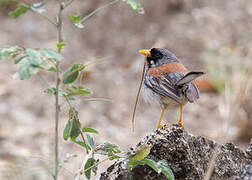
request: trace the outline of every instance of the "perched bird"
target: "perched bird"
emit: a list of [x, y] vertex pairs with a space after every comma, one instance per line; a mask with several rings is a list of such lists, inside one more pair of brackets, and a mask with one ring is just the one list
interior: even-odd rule
[[143, 49], [138, 52], [146, 56], [146, 64], [142, 88], [143, 95], [145, 100], [150, 103], [156, 103], [160, 105], [162, 110], [161, 116], [158, 123], [158, 128], [162, 127], [161, 123], [165, 110], [170, 107], [180, 107], [180, 118], [178, 123], [179, 123], [183, 129], [182, 115], [183, 105], [188, 102], [192, 103], [199, 98], [199, 91], [193, 80], [200, 76], [204, 74], [203, 72], [188, 72], [187, 70], [174, 54], [167, 50], [162, 48], [154, 48], [150, 49]]

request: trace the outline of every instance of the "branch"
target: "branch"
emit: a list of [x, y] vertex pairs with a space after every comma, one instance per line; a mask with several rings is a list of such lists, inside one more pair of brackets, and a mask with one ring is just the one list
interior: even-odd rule
[[15, 2], [20, 4], [28, 8], [33, 12], [44, 18], [49, 22], [55, 26], [57, 26], [57, 23], [44, 14], [40, 13], [36, 10], [37, 9], [33, 7], [24, 3], [19, 1], [20, 0], [12, 0], [12, 2]]
[[[30, 8], [32, 11], [33, 12], [44, 18], [49, 22], [55, 26], [57, 26], [57, 23], [53, 20], [49, 18], [49, 17], [42, 13], [37, 12], [37, 10], [35, 8], [31, 7]], [[27, 6], [26, 4], [25, 6]]]
[[[60, 63], [58, 60], [56, 63], [56, 87], [55, 104], [55, 111], [56, 109], [55, 118], [55, 147], [54, 151], [55, 155], [55, 160], [54, 175], [54, 179], [57, 180], [58, 178], [58, 168], [59, 164], [58, 153], [58, 133], [59, 115], [59, 94], [60, 76]], [[57, 27], [56, 25], [58, 32], [58, 43], [59, 43], [63, 42], [62, 33], [62, 18], [63, 6], [60, 0], [59, 2], [58, 0], [59, 4], [58, 18]], [[60, 53], [60, 49], [58, 49], [58, 53]]]
[[65, 8], [72, 4], [74, 0], [70, 0], [68, 1], [64, 4], [64, 8]]
[[80, 174], [81, 175], [85, 173], [87, 171], [95, 167], [96, 166], [97, 166], [102, 163], [110, 159], [109, 158], [109, 157], [106, 158], [98, 162], [91, 166], [86, 169], [84, 169], [79, 172]]
[[80, 19], [80, 23], [83, 23], [84, 22], [89, 18], [95, 14], [99, 11], [109, 6], [114, 4], [120, 0], [115, 0], [113, 1], [112, 1], [96, 9], [92, 12], [86, 16], [81, 20]]

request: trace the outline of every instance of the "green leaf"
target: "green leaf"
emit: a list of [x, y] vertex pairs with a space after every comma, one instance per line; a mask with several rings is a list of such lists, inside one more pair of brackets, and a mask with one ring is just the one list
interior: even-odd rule
[[30, 60], [31, 65], [35, 66], [33, 67], [38, 67], [44, 69], [46, 67], [46, 63], [41, 59], [41, 55], [39, 51], [32, 49], [28, 48], [27, 47], [26, 52]]
[[82, 64], [77, 63], [73, 65], [70, 69], [65, 72], [64, 71], [63, 78], [63, 83], [66, 84], [72, 83], [78, 78], [79, 72], [83, 70], [85, 66]]
[[175, 180], [174, 175], [172, 171], [165, 160], [162, 160], [158, 162], [156, 162], [150, 159], [144, 158], [146, 159], [138, 160], [130, 160], [128, 161], [126, 166], [128, 170], [131, 170], [135, 168], [136, 166], [141, 165], [147, 165], [157, 172], [158, 173], [162, 173], [170, 180]]
[[99, 134], [100, 133], [96, 130], [92, 128], [88, 127], [84, 127], [83, 129], [82, 127], [82, 132], [86, 132]]
[[73, 137], [78, 137], [80, 133], [80, 129], [81, 125], [79, 121], [79, 120], [74, 118], [72, 122], [72, 127], [70, 136]]
[[116, 144], [110, 144], [112, 143], [105, 142], [104, 144], [100, 145], [98, 151], [97, 149], [97, 154], [106, 155], [108, 156], [110, 160], [117, 159], [121, 157], [116, 154], [122, 153], [121, 152], [121, 151]]
[[68, 97], [77, 95], [81, 95], [83, 96], [91, 93], [92, 92], [88, 89], [84, 89], [84, 87], [80, 85], [81, 86], [72, 86], [72, 89], [68, 88], [66, 89], [67, 91], [67, 95]]
[[84, 26], [81, 22], [82, 16], [78, 13], [77, 13], [73, 15], [69, 15], [69, 17], [74, 25], [79, 28], [84, 28]]
[[[86, 163], [84, 167], [84, 170], [88, 169], [89, 168], [94, 165], [97, 161], [93, 158], [89, 158]], [[89, 169], [90, 170], [85, 171], [85, 175], [87, 179], [90, 179], [91, 177], [91, 169], [93, 168]], [[97, 167], [96, 168], [97, 170]]]
[[8, 15], [14, 18], [17, 18], [21, 15], [26, 13], [30, 8], [30, 7], [25, 6], [21, 4], [19, 4], [16, 10], [13, 11], [8, 13]]
[[57, 44], [57, 48], [60, 53], [61, 51], [62, 50], [65, 45], [66, 47], [66, 42], [61, 42]]
[[162, 172], [165, 176], [166, 174], [166, 177], [170, 180], [174, 180], [175, 178], [173, 173], [171, 169], [165, 160], [162, 160], [158, 162], [159, 165], [162, 170]]
[[[58, 96], [62, 96], [62, 97], [67, 95], [66, 92], [62, 91], [64, 90], [59, 90], [58, 94], [60, 95]], [[56, 95], [56, 91], [55, 89], [55, 93]]]
[[139, 3], [138, 0], [124, 0], [122, 1], [126, 2], [126, 4], [130, 5], [133, 10], [138, 11], [139, 11], [139, 10], [141, 7], [140, 1]]
[[36, 67], [32, 65], [27, 57], [26, 57], [22, 59], [20, 63], [20, 66], [18, 71], [19, 71], [20, 78], [23, 80], [26, 79], [28, 79], [32, 76], [30, 75], [36, 71]]
[[17, 64], [24, 58], [27, 57], [26, 55], [24, 56], [22, 56], [16, 59], [15, 59], [14, 63]]
[[[56, 93], [56, 88], [47, 88], [44, 92], [48, 94], [52, 94], [55, 95]], [[59, 96], [66, 96], [67, 95], [66, 92], [62, 91], [64, 90], [59, 90]]]
[[74, 108], [70, 108], [69, 113], [69, 120], [71, 124], [71, 128], [70, 137], [78, 137], [81, 132], [81, 123], [79, 121], [78, 117], [78, 113]]
[[93, 137], [88, 134], [86, 134], [87, 140], [88, 140], [88, 144], [87, 144], [91, 149], [95, 149], [95, 145]]
[[91, 150], [91, 149], [87, 144], [86, 146], [85, 142], [79, 140], [78, 141], [76, 137], [71, 137], [71, 141], [82, 146], [83, 147], [84, 147], [89, 150]]
[[68, 121], [66, 125], [64, 130], [63, 135], [64, 140], [66, 140], [70, 137], [70, 133], [71, 123]]
[[56, 72], [57, 71], [55, 67], [51, 67], [47, 70], [51, 72]]
[[146, 164], [144, 160], [129, 160], [127, 163], [126, 168], [127, 166], [127, 169], [131, 171], [133, 169], [137, 166], [140, 165], [145, 165]]
[[12, 47], [2, 48], [0, 51], [0, 60], [6, 60], [10, 57], [9, 56], [16, 54], [16, 50], [17, 51], [21, 48], [17, 46], [10, 46]]
[[53, 59], [57, 61], [61, 61], [63, 58], [63, 56], [53, 50], [49, 49], [25, 48], [27, 49], [16, 46], [11, 46], [13, 47], [4, 48], [0, 49], [0, 60], [5, 60], [9, 58], [13, 59], [15, 64], [16, 64], [20, 63], [19, 72], [20, 78], [23, 79], [27, 79], [31, 77], [31, 75], [37, 72], [37, 68], [41, 69], [55, 72], [56, 70], [49, 62], [48, 60]]
[[[98, 167], [97, 166], [99, 165], [95, 166], [92, 168], [91, 168], [93, 173], [96, 175], [97, 173]], [[95, 163], [97, 164], [99, 161], [99, 159], [97, 159]]]
[[130, 159], [135, 160], [141, 160], [148, 156], [150, 152], [151, 147], [150, 146], [149, 144], [144, 144], [140, 146], [135, 150], [134, 156], [133, 154], [132, 158], [131, 156]]
[[[78, 137], [81, 132], [80, 130], [81, 126], [81, 122], [80, 124], [78, 117], [78, 113], [75, 109], [71, 108], [69, 110], [69, 119], [64, 130], [63, 135], [64, 139], [66, 140], [70, 137], [74, 139], [74, 141], [76, 137]], [[48, 89], [46, 90], [50, 90], [50, 91], [52, 90]]]
[[59, 53], [58, 53], [55, 51], [51, 49], [42, 49], [41, 48], [40, 53], [48, 59], [53, 59], [59, 62], [63, 60], [64, 57]]
[[44, 92], [48, 94], [55, 94], [56, 90], [55, 88], [46, 88], [46, 90]]
[[162, 170], [163, 169], [159, 168], [158, 162], [157, 164], [154, 160], [148, 159], [147, 158], [145, 159], [140, 160], [145, 163], [144, 164], [148, 165], [150, 167], [158, 173], [158, 174], [162, 172]]

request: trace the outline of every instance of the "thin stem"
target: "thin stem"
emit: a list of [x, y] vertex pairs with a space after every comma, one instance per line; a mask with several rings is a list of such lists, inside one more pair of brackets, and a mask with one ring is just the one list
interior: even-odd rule
[[65, 3], [64, 8], [65, 8], [72, 4], [74, 0], [70, 0]]
[[80, 170], [80, 174], [83, 174], [87, 171], [102, 163], [110, 159], [109, 158], [108, 156], [107, 158], [103, 159], [103, 160], [96, 163], [88, 168], [81, 171]]
[[92, 12], [86, 16], [82, 19], [81, 18], [80, 23], [82, 23], [92, 16], [99, 11], [109, 6], [114, 4], [120, 0], [115, 0], [113, 1], [112, 1], [96, 9]]
[[35, 13], [44, 18], [47, 20], [49, 21], [47, 22], [49, 22], [55, 26], [57, 26], [57, 23], [53, 20], [49, 18], [49, 17], [42, 13], [39, 13], [38, 10], [37, 12], [35, 8], [31, 7], [30, 9]]
[[58, 157], [58, 130], [59, 114], [59, 86], [60, 82], [59, 75], [59, 63], [57, 63], [56, 66], [56, 80], [57, 78], [56, 87], [55, 104], [56, 108], [55, 119], [55, 151], [54, 149], [55, 153], [55, 160], [54, 175], [54, 179], [57, 180], [58, 174], [58, 166], [59, 162]]
[[113, 102], [113, 100], [112, 99], [104, 98], [83, 98], [85, 99], [81, 99], [81, 101], [100, 101]]
[[59, 63], [57, 63], [56, 66], [56, 80], [57, 78], [56, 87], [55, 104], [56, 108], [55, 121], [55, 166], [54, 172], [55, 178], [53, 179], [57, 180], [58, 172], [58, 166], [59, 162], [58, 157], [58, 130], [59, 114], [59, 86], [60, 82], [59, 75]]
[[[60, 76], [60, 63], [58, 60], [56, 63], [56, 88], [55, 103], [55, 107], [56, 111], [55, 116], [55, 150], [54, 148], [55, 157], [54, 176], [54, 180], [57, 180], [58, 178], [59, 158], [58, 160], [58, 133], [59, 115], [59, 94]], [[58, 43], [59, 43], [63, 42], [62, 33], [62, 15], [63, 7], [61, 1], [59, 1], [59, 5], [58, 20], [57, 24], [58, 36]], [[58, 48], [58, 52], [60, 53], [60, 51]]]

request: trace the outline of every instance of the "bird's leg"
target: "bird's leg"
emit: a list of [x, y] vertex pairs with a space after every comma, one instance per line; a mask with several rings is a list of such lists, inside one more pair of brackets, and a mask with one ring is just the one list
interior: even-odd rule
[[163, 120], [164, 113], [166, 109], [166, 107], [161, 107], [162, 110], [160, 118], [158, 124], [158, 128], [160, 128], [162, 126], [163, 127], [163, 125], [162, 125], [161, 124], [162, 118]]
[[183, 127], [182, 115], [183, 109], [183, 104], [180, 104], [180, 118], [179, 123], [183, 129]]

